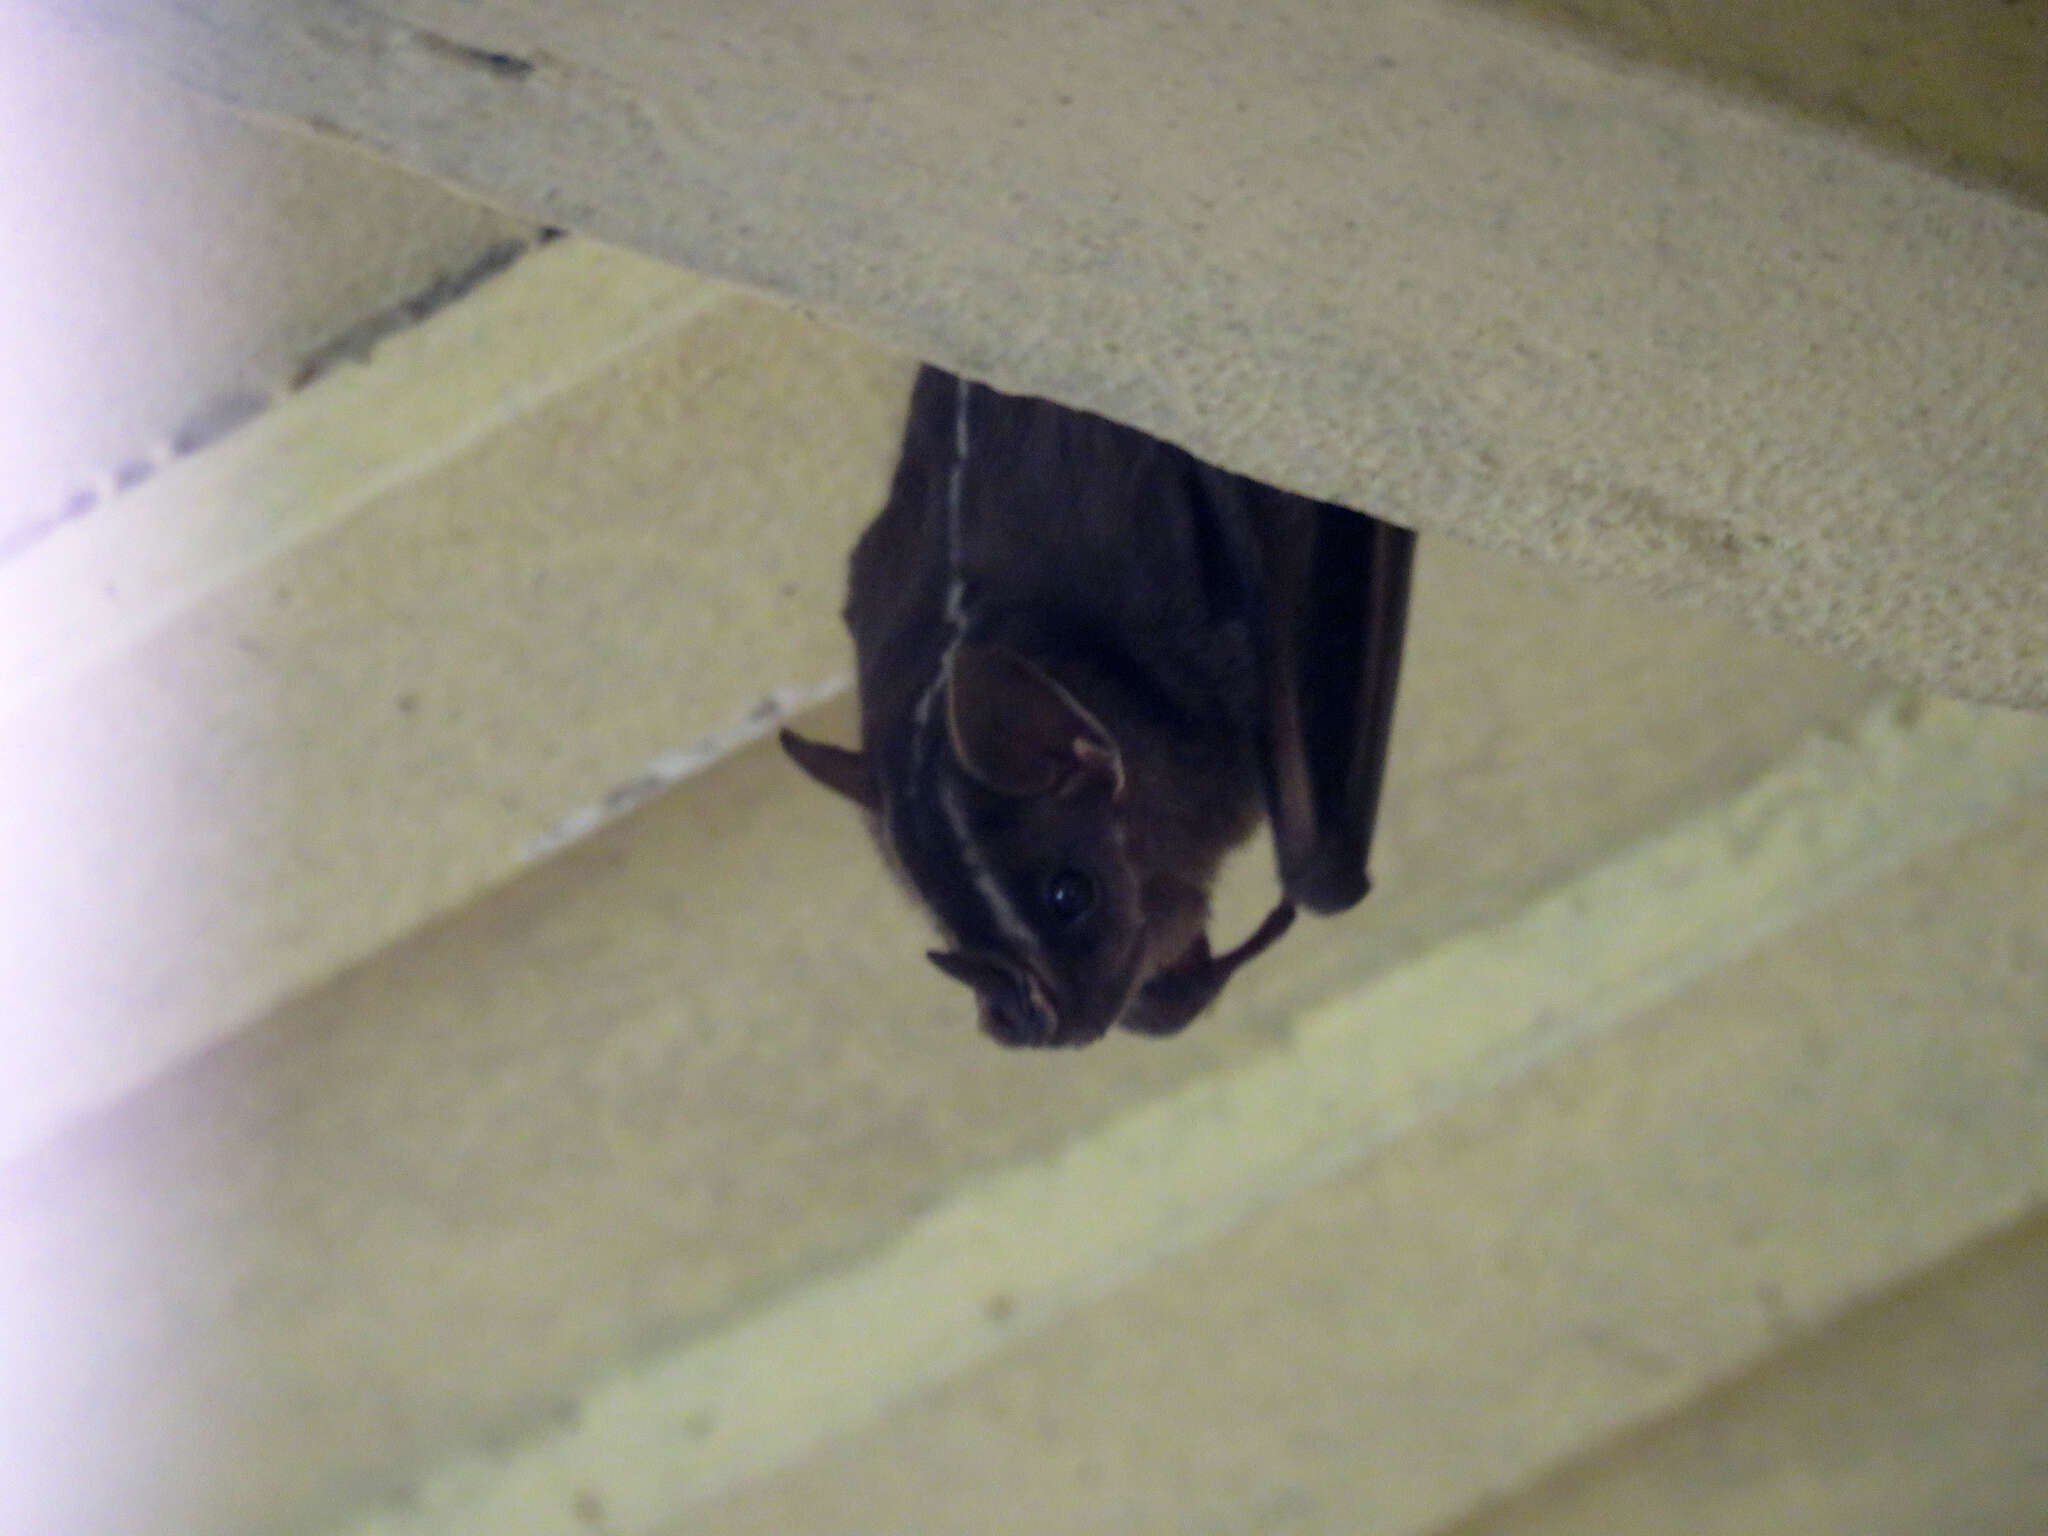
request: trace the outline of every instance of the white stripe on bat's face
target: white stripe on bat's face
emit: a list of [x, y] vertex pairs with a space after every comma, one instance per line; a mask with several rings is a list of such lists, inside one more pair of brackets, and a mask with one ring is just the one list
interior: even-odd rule
[[1006, 1044], [1073, 1045], [1095, 1040], [1117, 1022], [1139, 985], [1149, 953], [1142, 890], [1125, 851], [1123, 828], [1108, 784], [1077, 784], [1063, 793], [1008, 797], [977, 783], [964, 772], [949, 768], [937, 790], [944, 850], [927, 845], [924, 857], [902, 859], [911, 879], [954, 947], [939, 968], [976, 989], [985, 1030]]

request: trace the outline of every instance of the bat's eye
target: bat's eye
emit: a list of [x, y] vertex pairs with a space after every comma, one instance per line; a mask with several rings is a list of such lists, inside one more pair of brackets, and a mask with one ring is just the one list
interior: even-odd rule
[[1057, 922], [1067, 925], [1077, 922], [1091, 910], [1096, 901], [1097, 889], [1094, 880], [1082, 871], [1069, 869], [1060, 871], [1047, 878], [1043, 894], [1045, 906]]

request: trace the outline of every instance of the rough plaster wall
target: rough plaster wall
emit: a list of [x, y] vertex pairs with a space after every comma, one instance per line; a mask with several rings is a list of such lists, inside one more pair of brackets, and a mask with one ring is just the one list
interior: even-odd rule
[[562, 838], [660, 788], [658, 766], [759, 715], [770, 694], [813, 692], [847, 667], [838, 605], [846, 548], [885, 490], [912, 364], [779, 308], [642, 259], [557, 240], [415, 332], [389, 340], [368, 368], [339, 372], [0, 567], [0, 1073], [0, 1160], [73, 1114], [102, 1103], [552, 851]]
[[1677, 1510], [1690, 1536], [1751, 1536], [1782, 1531], [1802, 1536], [1924, 1536], [1931, 1532], [2024, 1536], [2048, 1524], [2048, 1218], [2039, 1216], [1867, 1307], [1672, 1419], [1602, 1450], [1443, 1536], [1615, 1536], [1671, 1528]]
[[[2046, 931], [2023, 907], [2048, 849], [2048, 803], [2038, 797], [1992, 830], [1918, 863], [1597, 1040], [1423, 1126], [1378, 1156], [1067, 1317], [1043, 1335], [829, 1446], [787, 1474], [689, 1512], [663, 1536], [765, 1536], [788, 1531], [1037, 1533], [1433, 1533], [1582, 1448], [1677, 1409], [1732, 1362], [1731, 1340], [1766, 1355], [1812, 1327], [1819, 1296], [1852, 1296], [1950, 1249], [1913, 1236], [1974, 1215], [1993, 1231], [2037, 1208], [2044, 1162], [2036, 1125], [2048, 1088]], [[1852, 1439], [1842, 1433], [1790, 1444], [1784, 1487], [1752, 1489], [1751, 1522], [1690, 1520], [1691, 1499], [1722, 1513], [1745, 1492], [1741, 1466], [1707, 1460], [1678, 1499], [1617, 1530], [1808, 1532], [1797, 1497]], [[1977, 1437], [1978, 1466], [2039, 1490], [2041, 1437], [1993, 1420]], [[2010, 1340], [2035, 1377], [1982, 1383], [2017, 1409], [2041, 1402], [2038, 1322]], [[1905, 1437], [1890, 1487], [1911, 1488], [1912, 1440]], [[2000, 1530], [1937, 1522], [1848, 1530]], [[2011, 916], [1987, 922], [1970, 908], [1991, 895]], [[1940, 1356], [1944, 1367], [1965, 1364], [1961, 1338]], [[2012, 1505], [1983, 1495], [1957, 1510]]]
[[[905, 1176], [1048, 1144], [1099, 1103], [1140, 1093], [1283, 1030], [1289, 1002], [1424, 927], [1470, 920], [1633, 828], [1741, 777], [1803, 719], [1836, 717], [1868, 684], [1757, 646], [1741, 666], [1701, 621], [1617, 623], [1603, 598], [1516, 597], [1522, 578], [1438, 541], [1441, 558], [1484, 578], [1434, 585], [1414, 672], [1438, 718], [1408, 733], [1409, 780], [1426, 784], [1389, 847], [1390, 900], [1347, 945], [1333, 932], [1239, 1001], [1265, 1018], [1251, 1033], [1210, 1032], [1125, 1079], [1106, 1057], [1088, 1095], [1017, 1094], [1009, 1063], [975, 1056], [952, 1011], [908, 1020], [879, 1003], [913, 945], [902, 913], [875, 914], [878, 878], [854, 832], [808, 801], [783, 820], [771, 754], [735, 763], [706, 785], [708, 833], [679, 799], [389, 954], [70, 1142], [84, 1173], [29, 1169], [6, 1182], [6, 1267], [48, 1273], [48, 1295], [90, 1324], [75, 1376], [35, 1403], [43, 1432], [75, 1410], [99, 1432], [210, 1436], [247, 1482], [192, 1495], [198, 1516], [283, 1508], [311, 1487], [345, 1503], [494, 1422], [543, 1411], [579, 1367], [628, 1355], [672, 1323], [679, 1300], [712, 1310], [783, 1265], [858, 1237], [847, 1212], [888, 1215], [907, 1204]], [[2038, 1021], [2028, 875], [2038, 868], [2039, 819], [2026, 835], [1983, 839], [1960, 870], [1931, 869], [1921, 898], [1858, 914], [1880, 937], [1798, 936], [1763, 983], [1722, 985], [1731, 1018], [1658, 1027], [1715, 1060], [1737, 1034], [1840, 1085], [1931, 1092], [1930, 1137], [1968, 1131], [1992, 1095], [1937, 1091], [1991, 1054], [1958, 1044], [2004, 1006]], [[1312, 1424], [1279, 1418], [1233, 1438], [1229, 1382], [1175, 1383], [1207, 1350], [1256, 1368], [1262, 1352], [1177, 1324], [1203, 1307], [1172, 1295], [1116, 1305], [1127, 1325], [1081, 1320], [1049, 1364], [1018, 1357], [948, 1396], [991, 1435], [968, 1451], [1016, 1468], [1004, 1487], [1099, 1518], [1104, 1504], [1082, 1470], [1105, 1457], [1189, 1502], [1182, 1528], [1224, 1508], [1268, 1529], [1317, 1524], [1315, 1497], [1355, 1510], [1342, 1488], [1356, 1461]], [[966, 1454], [915, 1484], [960, 1426], [917, 1414], [895, 1485], [868, 1496], [875, 1459], [838, 1481], [831, 1466], [721, 1513], [739, 1528], [802, 1528], [785, 1511], [811, 1487], [825, 1528], [847, 1510], [974, 1494]], [[1628, 1110], [1653, 1147], [1664, 1125], [1638, 1107], [1649, 1072], [1573, 1073], [1557, 1117], [1590, 1142]], [[745, 951], [763, 911], [804, 930], [878, 925], [888, 940], [808, 967], [794, 938]], [[800, 1096], [791, 1099], [791, 1038], [689, 988], [757, 1001], [784, 986], [812, 1023]], [[1102, 1401], [1063, 1413], [1060, 1395], [1088, 1382], [1147, 1387], [1195, 1422], [1183, 1437]], [[138, 1495], [201, 1475], [175, 1448], [108, 1467], [92, 1494]], [[1492, 1109], [1431, 1143], [1450, 1156], [1544, 1184], [1545, 1156], [1479, 1157]], [[592, 402], [540, 442], [595, 476], [588, 445], [627, 414]], [[705, 881], [729, 862], [704, 852], [739, 824], [780, 840], [735, 863], [757, 900]], [[367, 612], [349, 659], [371, 674], [408, 636]], [[803, 989], [846, 997], [850, 975], [873, 1016], [849, 1029]], [[1390, 1262], [1382, 1223], [1360, 1220], [1356, 1275]], [[1871, 991], [1864, 1029], [1844, 1026], [1837, 972]], [[1737, 1106], [1789, 1124], [1763, 1091], [1721, 1093], [1708, 1122]], [[1281, 1407], [1328, 1357], [1320, 1346], [1263, 1399]], [[1999, 1092], [2039, 1083], [2038, 1050], [2016, 1070], [1982, 1074]], [[1464, 1191], [1406, 1203], [1431, 1234]], [[315, 651], [319, 626], [266, 612], [254, 617]], [[1898, 1016], [1917, 1009], [1931, 1025], [1900, 1066]], [[1788, 1041], [1759, 997], [1822, 1023]], [[335, 717], [307, 698], [301, 744], [312, 752]], [[1309, 1460], [1306, 1495], [1282, 1457], [1256, 1454], [1277, 1438]], [[665, 378], [633, 396], [652, 423], [675, 394]], [[1261, 1262], [1232, 1294], [1257, 1308], [1272, 1271]], [[1089, 1335], [1129, 1345], [1145, 1369], [1127, 1374]], [[1682, 1063], [1667, 1079], [1712, 1098], [1713, 1078]], [[1318, 1235], [1292, 1261], [1320, 1276], [1331, 1245]], [[1531, 1223], [1573, 1218], [1512, 1189]], [[1861, 1171], [1879, 1175], [1898, 1150], [1880, 1134]], [[140, 1360], [161, 1366], [139, 1392], [118, 1380]], [[669, 1069], [692, 1053], [717, 1067], [700, 1081]], [[1610, 1151], [1590, 1161], [1628, 1177], [1639, 1161]], [[519, 70], [474, 59], [460, 67], [508, 80]], [[114, 1251], [138, 1233], [165, 1248]], [[1665, 552], [1681, 565], [1711, 537]], [[1357, 1393], [1396, 1416], [1399, 1397]], [[817, 849], [840, 847], [821, 883]], [[1229, 1273], [1229, 1253], [1195, 1267]]]
[[[1612, 594], [1536, 582], [1496, 558], [1441, 545], [1420, 566], [1407, 713], [1393, 759], [1371, 910], [1290, 935], [1287, 964], [1249, 970], [1201, 1027], [1161, 1051], [1128, 1036], [1058, 1058], [990, 1051], [952, 986], [918, 962], [927, 925], [891, 887], [857, 819], [761, 743], [321, 987], [0, 1176], [0, 1290], [45, 1298], [32, 1314], [39, 1338], [76, 1341], [66, 1357], [39, 1365], [63, 1411], [0, 1446], [15, 1457], [81, 1423], [126, 1460], [61, 1488], [65, 1498], [161, 1511], [160, 1529], [235, 1532], [386, 1490], [485, 1431], [531, 1431], [593, 1374], [696, 1331], [811, 1268], [877, 1245], [905, 1218], [977, 1172], [1044, 1155], [1090, 1125], [1202, 1074], [1256, 1057], [1310, 1004], [1470, 925], [1500, 919], [1540, 889], [1753, 779], [1817, 722], [1844, 730], [1872, 701], [1867, 680], [1690, 615], [1678, 622]], [[1263, 849], [1233, 866], [1218, 930], [1243, 931], [1272, 898]], [[464, 637], [397, 626], [400, 648], [452, 651]], [[653, 627], [632, 603], [609, 618], [620, 644]], [[662, 374], [639, 367], [621, 400]], [[845, 708], [819, 732], [844, 739]]]
[[1763, 109], [1589, 55], [1487, 13], [1440, 5], [1295, 0], [1259, 11], [996, 3], [937, 14], [907, 3], [815, 5], [799, 15], [735, 4], [415, 1], [305, 16], [231, 0], [85, 10], [163, 67], [232, 101], [308, 119], [523, 209], [835, 312], [905, 349], [1126, 418], [1238, 468], [1486, 544], [1535, 553], [1811, 640], [1877, 668], [1989, 699], [2048, 705], [2048, 421], [2048, 218]]
[[2039, 207], [2048, 207], [2048, 7], [2017, 0], [1792, 0], [1496, 0], [1504, 8], [1576, 26], [1601, 43], [1793, 105], [1824, 121], [1845, 125], [1944, 166], [1960, 176], [2006, 187]]

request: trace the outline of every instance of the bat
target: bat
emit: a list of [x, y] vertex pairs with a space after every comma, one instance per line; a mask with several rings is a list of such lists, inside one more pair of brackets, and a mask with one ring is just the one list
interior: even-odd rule
[[[1215, 999], [1235, 972], [1286, 933], [1298, 908], [1334, 914], [1364, 898], [1405, 632], [1414, 535], [1404, 528], [1231, 474], [1131, 427], [1041, 399], [1011, 396], [927, 366], [916, 379], [890, 496], [851, 554], [844, 616], [856, 654], [862, 746], [857, 751], [782, 732], [783, 749], [809, 776], [862, 808], [886, 862], [928, 910], [948, 943], [927, 958], [976, 993], [983, 1031], [1009, 1046], [1086, 1045], [1115, 1026], [1151, 1036], [1176, 1034]], [[1218, 955], [1206, 936], [1210, 892], [1221, 860], [1265, 819], [1271, 826], [1282, 897], [1248, 939]]]

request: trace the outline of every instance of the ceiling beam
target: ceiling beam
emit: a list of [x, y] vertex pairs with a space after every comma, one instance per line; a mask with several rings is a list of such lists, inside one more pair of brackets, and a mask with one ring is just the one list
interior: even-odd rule
[[0, 795], [9, 810], [0, 871], [0, 1163], [228, 1036], [265, 1011], [499, 882], [844, 682], [845, 644], [837, 613], [846, 546], [882, 496], [911, 371], [907, 361], [680, 269], [583, 241], [557, 239], [415, 326], [50, 534], [0, 566]]
[[652, 0], [274, 6], [257, 0], [95, 0], [63, 12], [202, 91], [339, 134], [526, 213], [756, 286], [973, 373], [1107, 411], [1261, 477], [1715, 607], [1893, 674], [1980, 698], [2048, 706], [2048, 520], [2040, 516], [2048, 470], [2048, 218], [1830, 132], [1452, 4], [1295, 2], [1261, 9], [1255, 27], [1231, 9], [996, 2], [944, 13], [903, 0], [791, 10]]

